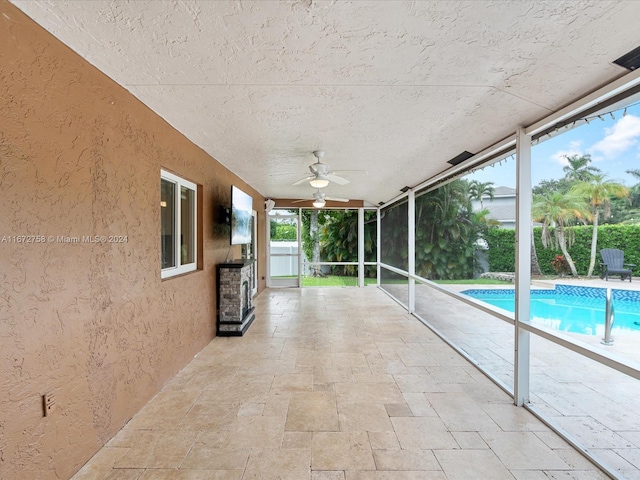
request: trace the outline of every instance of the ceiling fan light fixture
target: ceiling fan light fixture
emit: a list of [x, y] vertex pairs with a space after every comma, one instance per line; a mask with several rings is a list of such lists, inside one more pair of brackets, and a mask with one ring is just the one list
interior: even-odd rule
[[325, 206], [325, 201], [323, 200], [316, 200], [313, 202], [313, 206], [316, 208], [321, 208]]
[[314, 188], [323, 188], [327, 186], [328, 186], [329, 182], [330, 181], [324, 178], [317, 177], [310, 180], [310, 185]]

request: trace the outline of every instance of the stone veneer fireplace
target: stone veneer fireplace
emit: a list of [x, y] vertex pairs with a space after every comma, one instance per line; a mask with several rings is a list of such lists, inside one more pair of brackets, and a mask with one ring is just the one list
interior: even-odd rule
[[218, 294], [217, 336], [242, 336], [255, 318], [253, 300], [251, 292], [253, 266], [254, 260], [236, 260], [217, 265], [217, 276]]

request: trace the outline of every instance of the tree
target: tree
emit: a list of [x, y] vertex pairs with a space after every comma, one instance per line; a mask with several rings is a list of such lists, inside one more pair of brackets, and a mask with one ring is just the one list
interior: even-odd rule
[[610, 197], [625, 198], [629, 198], [629, 189], [621, 184], [609, 180], [606, 174], [597, 173], [591, 175], [590, 179], [586, 181], [580, 181], [573, 186], [570, 193], [586, 199], [591, 207], [591, 214], [593, 221], [593, 231], [592, 236], [590, 261], [587, 276], [591, 277], [594, 269], [596, 256], [598, 233], [598, 225], [600, 213], [602, 213], [605, 219], [611, 215], [611, 206]]
[[543, 195], [549, 192], [554, 191], [562, 193], [565, 193], [569, 191], [571, 187], [571, 182], [565, 178], [558, 179], [542, 180], [536, 186], [532, 188], [532, 193], [535, 195]]
[[[582, 197], [572, 194], [564, 194], [557, 192], [551, 192], [540, 196], [533, 196], [532, 215], [534, 220], [542, 222], [542, 244], [546, 248], [552, 245], [560, 248], [570, 267], [572, 275], [577, 276], [575, 265], [567, 249], [573, 242], [573, 232], [569, 227], [577, 220], [583, 220], [590, 217], [587, 205]], [[553, 235], [550, 229], [553, 228]]]
[[482, 211], [484, 209], [483, 202], [483, 198], [486, 197], [493, 199], [495, 190], [493, 182], [482, 182], [475, 180], [468, 183], [468, 192], [470, 200], [478, 200]]
[[310, 270], [311, 276], [322, 276], [321, 268], [317, 263], [323, 261], [321, 244], [322, 242], [322, 229], [324, 224], [329, 221], [332, 216], [342, 213], [337, 211], [321, 209], [303, 209], [301, 216], [301, 235], [302, 249], [307, 260], [311, 263]]
[[[630, 202], [633, 207], [640, 207], [640, 183], [638, 183], [632, 187], [631, 186], [630, 193]], [[640, 180], [640, 169], [633, 169], [625, 171]]]
[[570, 164], [562, 168], [565, 173], [565, 179], [566, 179], [572, 182], [582, 182], [589, 181], [593, 176], [593, 175], [602, 173], [601, 170], [590, 165], [592, 161], [591, 157], [588, 153], [584, 155], [575, 155], [569, 156], [565, 155], [563, 156], [567, 161]]
[[[358, 216], [357, 211], [351, 210], [337, 212], [325, 223], [321, 230], [322, 240], [322, 249], [324, 260], [334, 262], [358, 262]], [[332, 273], [340, 275], [357, 276], [358, 272], [358, 265], [340, 265], [338, 266], [332, 266]], [[365, 228], [365, 250], [372, 248], [373, 244], [371, 238], [367, 239], [367, 231]], [[366, 217], [376, 212], [366, 212]], [[365, 269], [365, 277], [367, 273], [367, 269]]]
[[531, 233], [531, 237], [530, 260], [530, 271], [531, 275], [536, 276], [542, 276], [542, 272], [540, 268], [537, 252], [535, 245], [535, 241], [533, 228], [532, 225], [530, 229]]
[[284, 223], [272, 218], [270, 221], [270, 237], [271, 241], [297, 241], [297, 229], [295, 225], [291, 223]]
[[[333, 262], [358, 262], [358, 219], [357, 212], [345, 210], [332, 212], [332, 216], [328, 220], [321, 229], [322, 249], [323, 260]], [[340, 275], [346, 275], [353, 276], [357, 275], [357, 266], [350, 265], [332, 266], [332, 273]]]
[[487, 224], [483, 220], [482, 211], [476, 218], [472, 211], [469, 190], [469, 183], [465, 180], [454, 180], [432, 191], [416, 197], [415, 211], [416, 241], [416, 254], [415, 263], [416, 273], [424, 278], [435, 279], [453, 279], [472, 278], [474, 273], [476, 244]]
[[601, 224], [636, 224], [640, 223], [640, 208], [629, 208], [629, 205], [632, 201], [631, 194], [629, 198], [625, 199], [611, 198], [611, 216], [606, 220], [603, 218]]
[[318, 264], [320, 261], [320, 247], [318, 209], [313, 209], [310, 214], [310, 225], [309, 230], [313, 243], [312, 257], [311, 260], [312, 264], [311, 271], [311, 275], [314, 277], [322, 276], [321, 268]]

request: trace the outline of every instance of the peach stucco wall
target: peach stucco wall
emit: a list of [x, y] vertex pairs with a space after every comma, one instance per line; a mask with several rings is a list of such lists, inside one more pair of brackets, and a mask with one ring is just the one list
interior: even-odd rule
[[[259, 214], [259, 246], [265, 246], [264, 198], [158, 117], [126, 91], [66, 47], [4, 0], [0, 1], [0, 479], [69, 478], [215, 335], [215, 265], [225, 260], [229, 252], [228, 232], [214, 227], [218, 204], [229, 205], [230, 185], [234, 183], [252, 195]], [[203, 186], [203, 257], [200, 271], [164, 281], [160, 279], [160, 168], [165, 168]], [[64, 243], [59, 237], [126, 235], [126, 243]], [[45, 392], [54, 392], [58, 408], [44, 418], [41, 399]], [[33, 236], [30, 243], [18, 242], [17, 234]], [[265, 257], [260, 253], [258, 269], [264, 273]], [[238, 257], [240, 248], [234, 246], [229, 256]]]

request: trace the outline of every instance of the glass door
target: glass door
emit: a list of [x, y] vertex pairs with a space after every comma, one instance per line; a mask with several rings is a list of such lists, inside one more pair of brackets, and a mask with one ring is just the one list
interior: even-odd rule
[[251, 258], [255, 260], [252, 266], [253, 272], [253, 281], [252, 292], [253, 296], [257, 295], [258, 289], [258, 280], [257, 257], [258, 247], [257, 243], [258, 239], [257, 230], [257, 213], [254, 209], [252, 212], [252, 243], [250, 244], [251, 252]]
[[242, 258], [255, 261], [251, 264], [252, 291], [252, 295], [255, 296], [258, 292], [258, 276], [257, 249], [257, 212], [253, 209], [252, 212], [250, 221], [251, 239], [251, 243], [242, 245]]
[[268, 279], [267, 286], [272, 287], [300, 287], [300, 219], [297, 210], [273, 210], [269, 213], [268, 220]]

